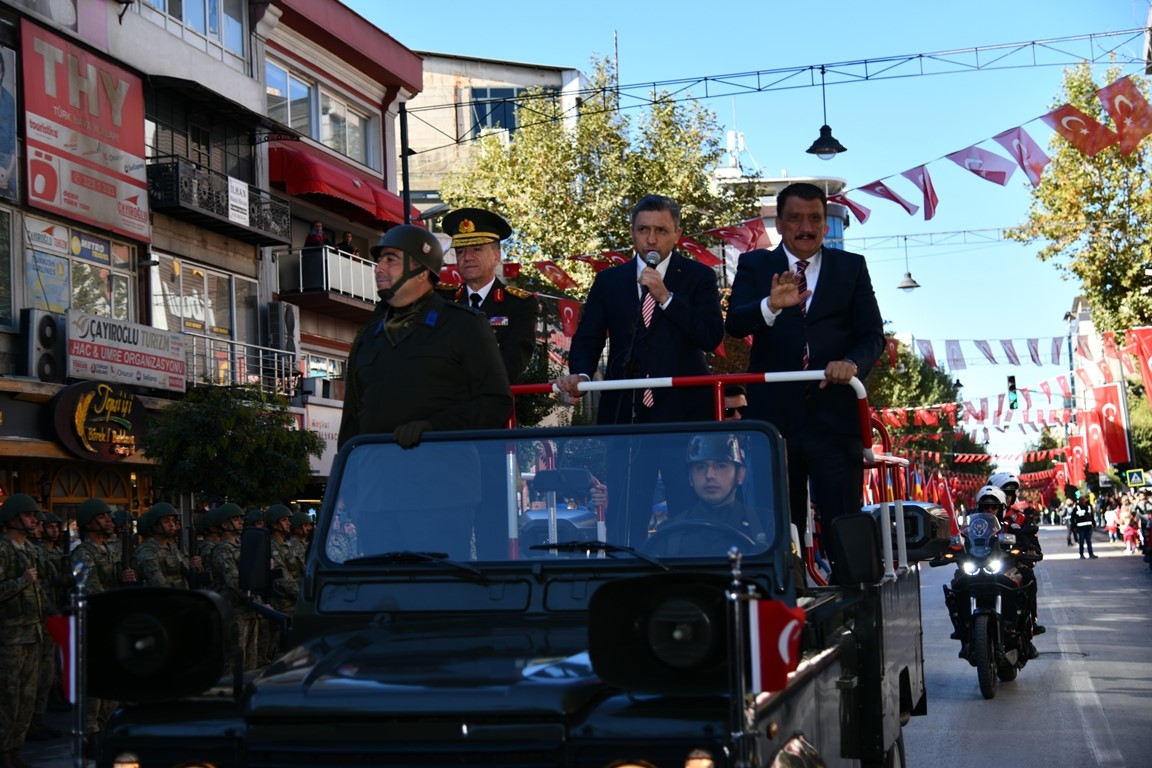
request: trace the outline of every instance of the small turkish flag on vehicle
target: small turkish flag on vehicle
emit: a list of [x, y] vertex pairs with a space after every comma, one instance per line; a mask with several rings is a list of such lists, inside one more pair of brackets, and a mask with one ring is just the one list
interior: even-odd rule
[[751, 662], [751, 692], [778, 691], [785, 687], [790, 672], [796, 669], [799, 659], [800, 636], [806, 621], [805, 611], [798, 607], [793, 608], [778, 600], [759, 599], [750, 601], [749, 615]]

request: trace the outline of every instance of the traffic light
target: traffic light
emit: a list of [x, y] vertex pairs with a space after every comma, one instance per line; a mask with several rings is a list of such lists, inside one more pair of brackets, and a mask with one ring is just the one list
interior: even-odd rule
[[1015, 376], [1007, 376], [1008, 390], [1008, 403], [1010, 409], [1018, 409], [1019, 405]]

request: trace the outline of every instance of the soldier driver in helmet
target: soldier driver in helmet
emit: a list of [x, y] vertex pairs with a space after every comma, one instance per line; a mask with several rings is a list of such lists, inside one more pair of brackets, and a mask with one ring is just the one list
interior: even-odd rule
[[402, 224], [389, 230], [370, 251], [376, 260], [375, 277], [382, 306], [356, 336], [349, 355], [346, 394], [338, 442], [340, 446], [359, 433], [392, 433], [403, 448], [417, 445], [425, 431], [504, 427], [512, 407], [510, 385], [495, 338], [484, 319], [469, 309], [445, 300], [434, 289], [443, 260], [443, 250], [435, 235], [420, 227]]

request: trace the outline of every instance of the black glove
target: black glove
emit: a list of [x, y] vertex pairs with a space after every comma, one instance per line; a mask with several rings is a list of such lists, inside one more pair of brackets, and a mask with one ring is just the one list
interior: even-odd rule
[[406, 423], [399, 426], [395, 429], [394, 436], [395, 441], [403, 448], [407, 449], [418, 445], [423, 434], [427, 430], [431, 428], [430, 422], [423, 420], [419, 420]]

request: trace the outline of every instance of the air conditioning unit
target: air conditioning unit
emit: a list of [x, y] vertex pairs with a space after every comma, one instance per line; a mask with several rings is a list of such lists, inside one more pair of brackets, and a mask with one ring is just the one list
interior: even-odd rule
[[66, 324], [64, 315], [37, 309], [25, 308], [21, 310], [21, 323], [22, 343], [18, 371], [19, 375], [34, 377], [44, 382], [59, 383], [64, 381], [66, 374]]
[[295, 354], [299, 354], [300, 348], [299, 307], [287, 302], [277, 301], [269, 303], [269, 346]]

